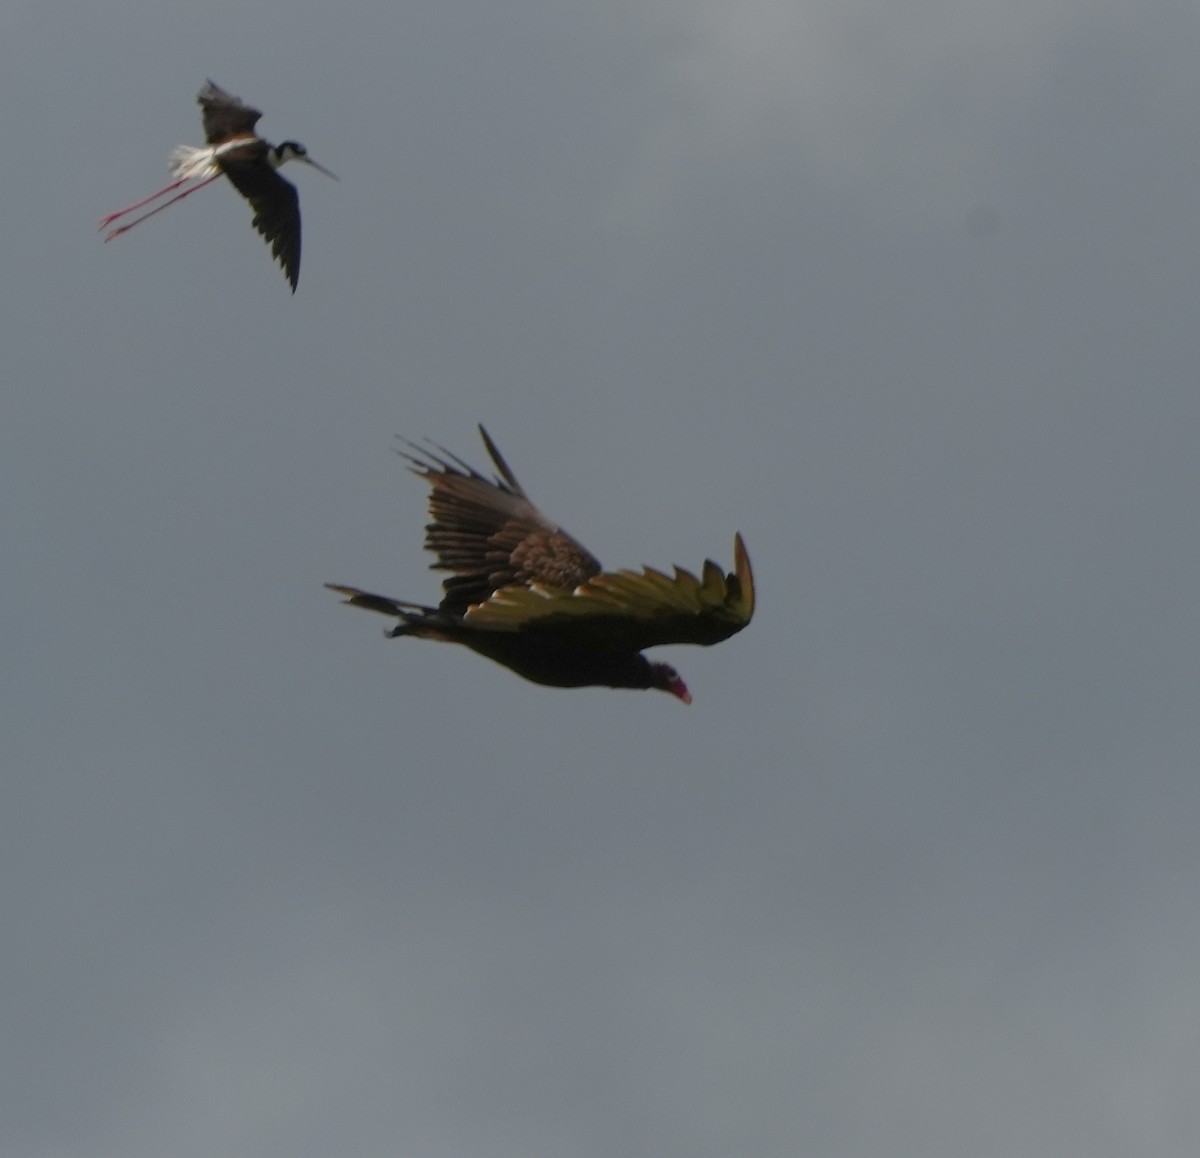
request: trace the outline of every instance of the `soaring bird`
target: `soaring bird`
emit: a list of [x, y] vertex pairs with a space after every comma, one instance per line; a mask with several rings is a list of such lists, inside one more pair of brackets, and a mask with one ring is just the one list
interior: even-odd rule
[[532, 503], [483, 426], [478, 428], [498, 476], [489, 479], [443, 448], [406, 444], [417, 453], [399, 452], [431, 487], [425, 546], [437, 557], [431, 568], [450, 572], [437, 608], [378, 595], [354, 587], [326, 584], [349, 604], [397, 618], [389, 637], [410, 636], [460, 643], [536, 683], [556, 687], [603, 686], [635, 689], [658, 688], [690, 704], [689, 689], [674, 668], [641, 655], [643, 648], [673, 643], [716, 644], [746, 627], [753, 614], [755, 597], [751, 565], [740, 534], [734, 540], [735, 571], [727, 575], [709, 559], [698, 576], [676, 567], [672, 576], [653, 569], [608, 571], [575, 539], [547, 519]]
[[106, 216], [101, 222], [101, 228], [194, 180], [192, 185], [136, 219], [109, 232], [104, 240], [109, 241], [217, 179], [223, 172], [254, 209], [253, 227], [263, 236], [281, 266], [294, 293], [298, 283], [301, 249], [301, 223], [297, 188], [278, 174], [278, 169], [289, 160], [302, 161], [335, 180], [337, 176], [310, 158], [304, 146], [290, 139], [275, 147], [257, 136], [254, 127], [263, 114], [208, 80], [198, 94], [207, 145], [203, 147], [179, 146], [172, 152], [170, 166], [174, 182], [133, 204]]

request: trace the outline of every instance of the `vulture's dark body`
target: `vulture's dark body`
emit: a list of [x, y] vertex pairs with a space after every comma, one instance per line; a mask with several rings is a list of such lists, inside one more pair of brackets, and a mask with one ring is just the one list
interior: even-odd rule
[[430, 615], [405, 620], [388, 634], [394, 637], [409, 635], [461, 643], [477, 653], [508, 668], [529, 681], [546, 686], [563, 688], [597, 686], [616, 688], [645, 689], [654, 686], [656, 666], [639, 653], [586, 646], [551, 630], [530, 629], [513, 633], [473, 630], [459, 622], [449, 622], [437, 612]]

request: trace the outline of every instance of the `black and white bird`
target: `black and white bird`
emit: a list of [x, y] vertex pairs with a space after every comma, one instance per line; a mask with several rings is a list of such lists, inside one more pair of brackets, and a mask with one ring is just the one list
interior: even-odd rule
[[161, 204], [129, 222], [109, 231], [104, 240], [109, 241], [225, 174], [254, 210], [253, 226], [263, 236], [281, 266], [294, 293], [297, 286], [301, 253], [301, 221], [296, 187], [277, 173], [286, 161], [302, 161], [336, 180], [336, 176], [311, 158], [304, 146], [290, 139], [275, 147], [257, 135], [254, 127], [263, 114], [208, 80], [198, 94], [207, 145], [203, 147], [177, 146], [170, 156], [170, 170], [175, 181], [144, 199], [104, 217], [99, 228], [104, 229], [122, 217], [194, 182]]

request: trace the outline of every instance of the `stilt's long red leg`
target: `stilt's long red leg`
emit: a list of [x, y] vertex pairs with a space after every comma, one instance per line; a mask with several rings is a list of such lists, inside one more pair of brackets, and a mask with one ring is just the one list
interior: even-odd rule
[[115, 220], [146, 205], [160, 197], [172, 191], [185, 183], [188, 177], [182, 177], [167, 186], [135, 203], [122, 209], [106, 215], [100, 222], [98, 229], [104, 229]]
[[[111, 231], [104, 239], [106, 243], [124, 233], [173, 204], [181, 200], [215, 180], [223, 174], [218, 172], [205, 178], [191, 188], [187, 189], [129, 223]], [[165, 193], [172, 187], [168, 187]], [[108, 220], [113, 220], [112, 216]]]

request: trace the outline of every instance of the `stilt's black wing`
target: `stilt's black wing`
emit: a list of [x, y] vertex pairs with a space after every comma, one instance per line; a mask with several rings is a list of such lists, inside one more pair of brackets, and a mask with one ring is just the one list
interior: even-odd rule
[[207, 144], [217, 144], [235, 137], [253, 134], [255, 125], [262, 115], [260, 111], [245, 104], [237, 97], [227, 92], [208, 79], [196, 98], [202, 109], [202, 118]]
[[252, 224], [271, 247], [272, 254], [282, 267], [294, 293], [297, 287], [301, 254], [301, 221], [297, 188], [266, 163], [222, 158], [219, 163], [227, 176], [239, 191], [251, 204], [255, 212]]

